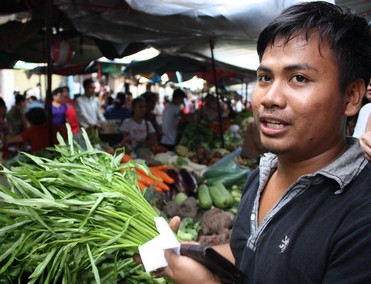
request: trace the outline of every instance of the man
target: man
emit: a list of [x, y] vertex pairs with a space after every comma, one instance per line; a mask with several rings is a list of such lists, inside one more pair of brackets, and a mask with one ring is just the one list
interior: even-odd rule
[[83, 84], [84, 90], [84, 94], [76, 99], [75, 103], [75, 107], [78, 121], [81, 127], [84, 127], [88, 132], [95, 128], [99, 128], [101, 125], [101, 123], [105, 121], [103, 114], [101, 113], [99, 103], [95, 95], [95, 83], [91, 78], [83, 80]]
[[145, 119], [151, 123], [155, 130], [156, 139], [156, 143], [159, 143], [162, 135], [162, 130], [161, 125], [158, 124], [156, 116], [154, 112], [156, 105], [159, 100], [159, 95], [160, 94], [148, 91], [141, 95], [146, 101], [146, 110]]
[[164, 110], [162, 118], [163, 121], [162, 126], [162, 133], [161, 144], [169, 150], [173, 151], [177, 142], [178, 136], [178, 129], [179, 121], [182, 115], [182, 111], [181, 106], [184, 102], [186, 95], [183, 91], [179, 89], [175, 89], [172, 97], [172, 101]]
[[26, 97], [20, 94], [15, 95], [15, 103], [8, 112], [6, 116], [7, 121], [9, 126], [9, 133], [7, 133], [11, 136], [20, 134], [30, 126], [29, 123], [25, 117], [26, 101]]
[[[30, 124], [30, 127], [21, 133], [17, 135], [7, 137], [6, 143], [18, 143], [29, 142], [33, 153], [43, 150], [49, 146], [47, 116], [46, 112], [44, 108], [38, 108], [36, 107], [29, 110], [25, 115]], [[67, 137], [66, 129], [65, 125], [53, 125], [53, 143], [56, 144], [58, 143], [57, 138], [57, 133], [59, 132], [65, 140]]]
[[[234, 224], [230, 244], [216, 249], [234, 263], [245, 274], [242, 283], [371, 283], [371, 167], [360, 148], [358, 139], [345, 137], [346, 117], [354, 115], [358, 111], [370, 77], [371, 55], [371, 34], [367, 21], [346, 10], [325, 2], [309, 2], [293, 6], [285, 11], [263, 30], [259, 38], [257, 47], [260, 60], [260, 65], [257, 72], [258, 82], [253, 95], [253, 109], [262, 144], [270, 152], [261, 158], [260, 168], [249, 177]], [[169, 264], [163, 271], [177, 283], [220, 283], [219, 278], [190, 258], [176, 255], [174, 251], [166, 250], [165, 255]], [[178, 217], [170, 223], [175, 230], [179, 222]]]

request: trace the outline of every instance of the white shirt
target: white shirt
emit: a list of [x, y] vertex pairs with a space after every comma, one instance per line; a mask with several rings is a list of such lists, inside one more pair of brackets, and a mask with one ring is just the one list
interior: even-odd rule
[[135, 148], [139, 143], [144, 142], [147, 138], [148, 134], [154, 133], [156, 131], [151, 123], [152, 122], [147, 121], [143, 119], [141, 123], [139, 124], [131, 118], [129, 118], [124, 120], [120, 128], [121, 132], [128, 132], [131, 141], [131, 145]]
[[170, 103], [164, 110], [162, 120], [162, 127], [163, 135], [161, 141], [161, 143], [168, 145], [174, 145], [176, 144], [177, 134], [177, 130], [179, 119], [179, 115], [181, 110], [180, 106], [172, 103]]
[[366, 131], [367, 122], [370, 114], [371, 114], [371, 103], [368, 103], [362, 107], [359, 112], [356, 124], [354, 131], [353, 136], [354, 137], [358, 138], [363, 135]]
[[90, 97], [84, 95], [82, 96], [77, 98], [75, 102], [75, 106], [77, 118], [79, 122], [82, 127], [86, 128], [97, 125], [97, 123], [101, 121], [105, 121], [105, 117], [103, 115], [100, 111], [99, 103], [98, 99], [94, 96]]

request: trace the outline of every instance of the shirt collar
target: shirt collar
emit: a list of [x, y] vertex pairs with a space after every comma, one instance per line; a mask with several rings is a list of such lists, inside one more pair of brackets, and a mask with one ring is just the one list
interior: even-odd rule
[[[339, 189], [334, 193], [341, 194], [346, 186], [361, 172], [368, 162], [365, 158], [358, 139], [351, 137], [347, 137], [346, 141], [349, 147], [341, 156], [328, 165], [321, 169], [311, 174], [305, 175], [299, 178], [313, 179], [317, 177], [322, 176], [331, 179], [335, 180], [339, 185]], [[267, 153], [261, 158], [259, 167], [261, 172], [262, 171], [266, 173], [269, 171], [271, 173], [276, 169], [278, 160], [277, 156], [271, 153]]]

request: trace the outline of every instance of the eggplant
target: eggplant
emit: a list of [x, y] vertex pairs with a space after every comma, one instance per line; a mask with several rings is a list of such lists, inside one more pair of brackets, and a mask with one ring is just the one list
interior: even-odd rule
[[175, 194], [178, 192], [185, 192], [186, 194], [185, 183], [182, 176], [181, 175], [177, 170], [170, 168], [166, 170], [166, 172], [173, 180], [174, 178], [174, 184], [172, 184], [173, 188], [174, 186], [176, 191]]
[[197, 190], [198, 184], [195, 175], [188, 171], [187, 169], [181, 168], [179, 171], [180, 174], [183, 180], [183, 185], [185, 189], [188, 196], [196, 196], [197, 194]]

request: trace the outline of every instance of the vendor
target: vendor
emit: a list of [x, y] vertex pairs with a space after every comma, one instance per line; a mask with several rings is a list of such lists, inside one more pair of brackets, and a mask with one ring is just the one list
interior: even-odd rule
[[266, 152], [266, 151], [262, 144], [260, 139], [260, 135], [255, 123], [254, 120], [253, 120], [248, 123], [243, 140], [242, 146], [241, 147], [242, 149], [240, 155], [241, 159], [258, 160], [261, 155]]
[[132, 117], [124, 120], [120, 128], [123, 133], [123, 138], [119, 145], [120, 146], [125, 146], [129, 152], [134, 150], [139, 147], [150, 147], [156, 144], [155, 130], [153, 126], [149, 121], [145, 120], [146, 108], [146, 100], [142, 97], [136, 97], [132, 102]]

